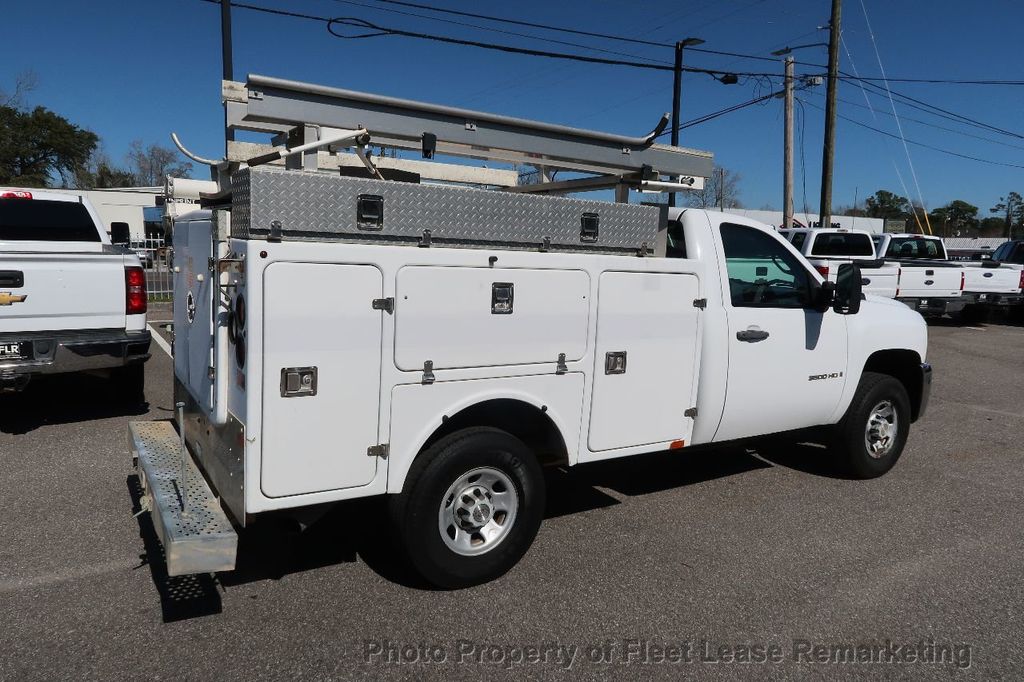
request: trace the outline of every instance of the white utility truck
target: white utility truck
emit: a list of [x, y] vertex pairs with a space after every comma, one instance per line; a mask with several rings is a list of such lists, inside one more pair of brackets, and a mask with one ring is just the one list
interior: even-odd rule
[[855, 263], [861, 269], [863, 290], [867, 294], [872, 294], [887, 298], [895, 298], [898, 287], [899, 267], [877, 257], [871, 233], [860, 230], [837, 228], [783, 228], [778, 231], [799, 251], [803, 254], [825, 280], [835, 283], [839, 266], [845, 263]]
[[[980, 319], [987, 307], [1006, 307], [1020, 304], [1022, 286], [1020, 269], [997, 261], [950, 261], [942, 238], [918, 234], [882, 234], [875, 237], [878, 256], [888, 259], [897, 259], [909, 275], [905, 278], [901, 275], [901, 296], [910, 297], [928, 295], [928, 291], [915, 284], [916, 290], [912, 290], [911, 281], [920, 281], [924, 275], [924, 285], [930, 279], [935, 287], [940, 287], [940, 280], [945, 279], [947, 290], [956, 278], [953, 274], [959, 269], [961, 294], [955, 305], [946, 307], [946, 312], [958, 312], [964, 320]], [[937, 306], [933, 295], [927, 305], [918, 300], [921, 311]]]
[[[292, 144], [241, 162], [231, 157], [216, 167], [222, 192], [205, 198], [208, 208], [179, 218], [174, 225], [175, 299], [174, 369], [179, 422], [132, 422], [129, 440], [171, 575], [233, 569], [239, 531], [271, 512], [305, 513], [351, 497], [388, 496], [392, 529], [416, 570], [435, 585], [453, 589], [493, 579], [513, 567], [534, 540], [545, 511], [544, 466], [572, 466], [612, 458], [732, 441], [811, 427], [826, 427], [837, 458], [854, 477], [877, 477], [893, 467], [928, 400], [932, 370], [926, 362], [927, 332], [922, 316], [891, 300], [861, 295], [857, 267], [847, 264], [829, 284], [771, 227], [728, 214], [557, 196], [598, 187], [612, 188], [623, 199], [631, 187], [675, 191], [711, 173], [711, 155], [652, 143], [663, 124], [647, 137], [632, 138], [251, 75], [246, 83], [225, 83], [229, 122], [235, 128], [291, 133]], [[383, 180], [364, 149], [373, 140], [400, 147], [587, 171], [587, 177], [494, 190]], [[365, 178], [322, 169], [317, 149], [353, 145], [366, 163]], [[283, 157], [285, 168], [265, 165]]]
[[143, 363], [149, 358], [150, 334], [146, 325], [147, 298], [145, 276], [138, 257], [126, 249], [112, 246], [92, 206], [80, 196], [31, 188], [0, 188], [0, 392], [21, 391], [34, 375], [97, 370], [112, 377], [117, 397], [130, 403], [144, 400]]

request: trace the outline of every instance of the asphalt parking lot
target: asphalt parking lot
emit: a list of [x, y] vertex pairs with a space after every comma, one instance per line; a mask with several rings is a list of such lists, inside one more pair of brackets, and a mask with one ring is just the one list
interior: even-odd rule
[[[147, 548], [158, 552], [147, 517], [132, 518], [136, 483], [126, 450], [126, 421], [167, 417], [172, 407], [170, 358], [155, 346], [147, 371], [148, 409], [132, 415], [104, 400], [103, 381], [87, 377], [59, 377], [36, 382], [22, 396], [0, 396], [0, 679], [147, 677], [208, 678], [561, 677], [567, 667], [578, 675], [750, 677], [1018, 677], [1024, 664], [1024, 534], [1024, 444], [1024, 326], [1000, 322], [970, 327], [933, 323], [930, 352], [936, 378], [929, 413], [913, 429], [904, 457], [888, 476], [870, 482], [836, 478], [819, 446], [777, 444], [758, 452], [739, 448], [659, 454], [550, 473], [548, 516], [533, 547], [517, 569], [493, 584], [453, 593], [427, 590], [393, 559], [375, 502], [346, 504], [303, 534], [277, 523], [244, 535], [238, 572], [214, 578], [169, 579], [145, 558]], [[848, 647], [870, 648], [874, 662], [816, 663], [816, 647]], [[946, 646], [946, 661], [932, 662]]]

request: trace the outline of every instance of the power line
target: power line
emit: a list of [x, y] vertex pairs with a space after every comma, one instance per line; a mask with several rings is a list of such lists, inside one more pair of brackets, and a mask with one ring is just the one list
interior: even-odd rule
[[[894, 90], [889, 89], [891, 93], [904, 105], [944, 119], [955, 121], [1020, 139], [1024, 139], [1024, 135], [989, 124], [981, 121], [937, 106]], [[862, 83], [872, 89], [872, 94], [876, 94], [876, 96], [887, 95], [885, 89], [871, 82]]]
[[[712, 120], [721, 116], [768, 100], [783, 94], [781, 90], [762, 96], [715, 111], [690, 120], [679, 125], [680, 130], [690, 127]], [[673, 130], [669, 129], [659, 134], [656, 139], [670, 134]]]
[[[367, 9], [440, 22], [453, 25], [518, 37], [573, 47], [637, 59], [660, 63], [668, 65], [667, 61], [593, 46], [584, 44], [565, 41], [512, 31], [422, 14], [383, 7], [379, 7], [354, 0], [334, 0], [335, 2]], [[459, 15], [476, 16], [471, 13], [456, 12], [452, 10], [442, 10], [438, 8], [427, 8], [436, 11], [444, 11]], [[407, 5], [414, 7], [427, 7], [411, 3], [395, 2], [395, 4]], [[392, 0], [376, 0], [380, 2], [388, 2]], [[529, 22], [510, 22], [520, 24]]]
[[[576, 61], [662, 71], [674, 71], [674, 66], [595, 57], [584, 55], [526, 48], [503, 44], [491, 43], [434, 34], [417, 32], [380, 26], [362, 19], [347, 17], [338, 17], [324, 20], [331, 35], [343, 39], [360, 39], [392, 35], [415, 38], [451, 44], [532, 56]], [[777, 73], [751, 72], [740, 72], [683, 66], [681, 71], [706, 74], [716, 78], [728, 75], [771, 78], [780, 78]], [[347, 35], [335, 31], [335, 24], [372, 32]], [[251, 5], [240, 4], [236, 6], [254, 9]], [[214, 0], [202, 0], [210, 3]]]
[[[978, 162], [1006, 167], [1024, 169], [1024, 165], [997, 161], [972, 156], [937, 147], [907, 138], [905, 142], [918, 146], [949, 155]], [[853, 124], [892, 138], [901, 139], [898, 135], [845, 116], [837, 114], [838, 117]], [[809, 101], [805, 104], [823, 111], [823, 108]]]

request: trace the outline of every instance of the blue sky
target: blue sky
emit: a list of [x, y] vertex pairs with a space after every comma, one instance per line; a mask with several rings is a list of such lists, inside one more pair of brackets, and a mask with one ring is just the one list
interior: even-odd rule
[[[32, 68], [40, 81], [28, 104], [45, 106], [100, 134], [104, 150], [115, 160], [122, 159], [132, 139], [168, 144], [172, 130], [200, 155], [215, 156], [222, 152], [219, 9], [200, 0], [52, 2], [43, 10], [31, 3], [6, 3], [0, 45], [0, 87], [10, 88], [17, 73]], [[671, 73], [548, 60], [397, 37], [342, 41], [330, 36], [322, 24], [234, 9], [235, 77], [258, 73], [629, 134], [645, 134], [671, 105]], [[669, 43], [691, 35], [705, 39], [704, 48], [767, 56], [774, 48], [827, 40], [828, 0], [638, 0], [629, 4], [614, 0], [496, 3], [441, 0], [440, 6]], [[885, 70], [890, 77], [1021, 79], [1024, 60], [1018, 32], [1024, 24], [1024, 3], [1012, 1], [928, 2], [863, 0]], [[843, 121], [838, 121], [834, 205], [849, 205], [882, 187], [903, 194], [900, 175], [914, 199], [918, 196], [913, 175], [929, 208], [960, 198], [980, 206], [982, 216], [1006, 191], [1024, 192], [1024, 169], [989, 165], [910, 145], [912, 172], [901, 143]], [[782, 206], [782, 102], [772, 100], [682, 131], [681, 145], [713, 151], [717, 162], [742, 174], [741, 198], [746, 207]], [[367, 0], [248, 0], [252, 3], [322, 16], [354, 16], [388, 26], [543, 49], [584, 52], [578, 48], [386, 12], [386, 8], [428, 14]], [[1024, 87], [892, 83], [895, 90], [994, 126], [1024, 134]], [[1004, 163], [1024, 165], [1024, 140], [951, 122], [912, 109], [898, 108], [900, 114], [959, 131], [942, 130], [903, 118], [906, 138], [955, 152]], [[801, 93], [806, 117], [796, 151], [796, 205], [801, 211], [805, 194], [801, 166], [806, 168], [806, 199], [813, 212], [818, 205], [824, 86]], [[702, 74], [687, 74], [682, 85], [684, 121], [769, 92], [767, 84], [752, 77], [727, 87]], [[851, 59], [841, 51], [841, 69], [874, 76], [880, 72], [860, 0], [845, 0], [842, 26]], [[840, 114], [895, 133], [897, 127], [884, 98], [872, 97], [873, 115], [855, 83], [840, 84]], [[672, 49], [562, 35], [453, 17], [467, 22], [671, 62]], [[783, 64], [688, 52], [688, 65], [751, 72], [781, 72]], [[797, 52], [799, 60], [823, 65], [828, 57], [823, 47]]]

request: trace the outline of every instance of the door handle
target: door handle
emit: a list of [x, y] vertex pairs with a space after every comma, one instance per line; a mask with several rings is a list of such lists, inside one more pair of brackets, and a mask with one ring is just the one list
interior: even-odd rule
[[758, 342], [767, 339], [769, 336], [769, 332], [763, 330], [751, 329], [739, 331], [736, 334], [737, 340], [745, 342]]

